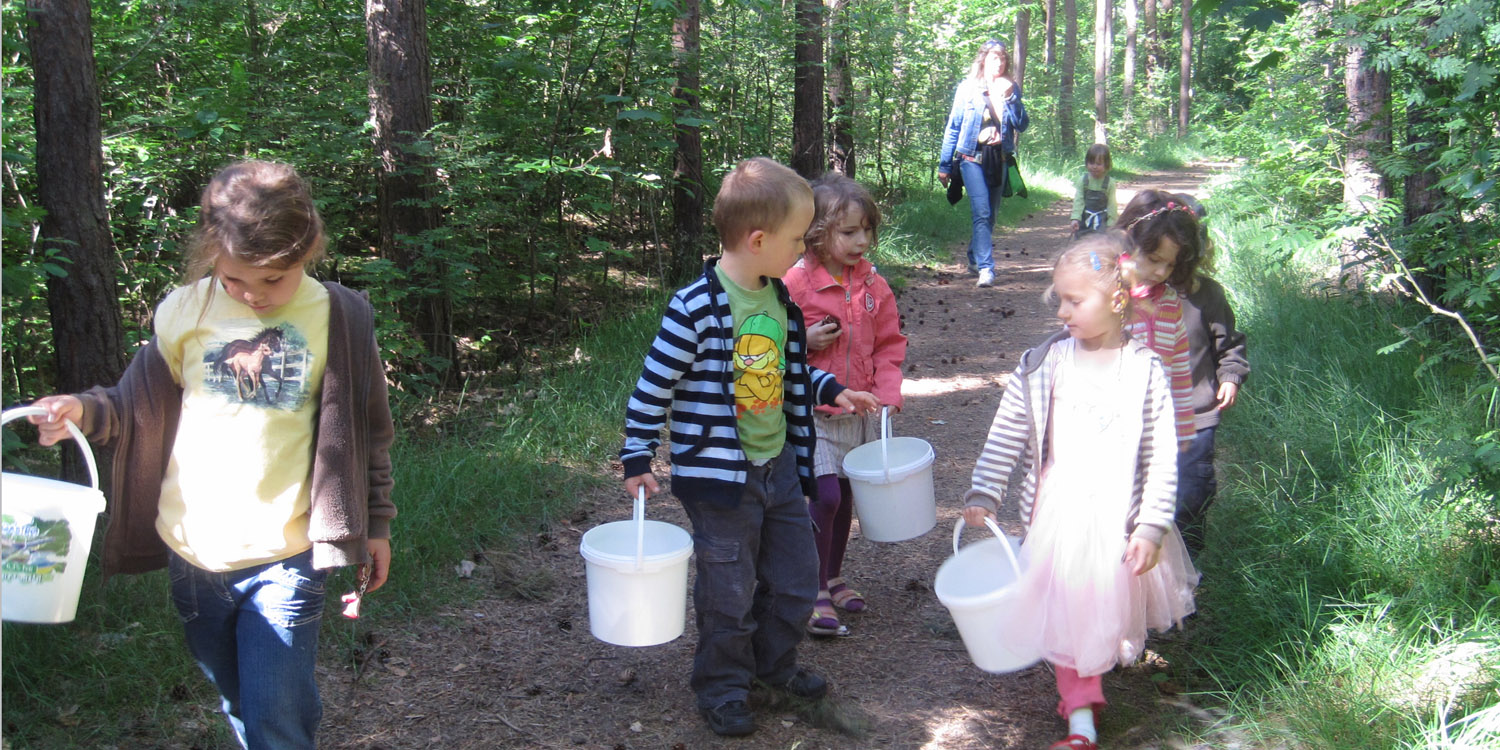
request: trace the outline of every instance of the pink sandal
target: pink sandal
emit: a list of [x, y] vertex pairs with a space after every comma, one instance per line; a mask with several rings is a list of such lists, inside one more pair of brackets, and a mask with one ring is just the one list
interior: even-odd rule
[[858, 613], [866, 610], [866, 603], [862, 594], [850, 588], [841, 577], [830, 579], [828, 591], [832, 604], [850, 613]]

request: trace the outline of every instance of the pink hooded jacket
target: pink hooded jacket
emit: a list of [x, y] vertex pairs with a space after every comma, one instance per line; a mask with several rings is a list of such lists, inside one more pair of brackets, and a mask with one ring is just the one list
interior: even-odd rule
[[[882, 404], [901, 407], [902, 366], [906, 355], [907, 339], [900, 331], [900, 315], [893, 292], [871, 263], [864, 259], [850, 269], [844, 285], [834, 280], [822, 263], [806, 254], [783, 277], [794, 301], [802, 308], [808, 328], [830, 314], [840, 321], [842, 329], [838, 338], [824, 350], [808, 352], [808, 363], [834, 375], [840, 383], [852, 389], [871, 391]], [[819, 406], [818, 411], [834, 414], [841, 413], [837, 408]]]

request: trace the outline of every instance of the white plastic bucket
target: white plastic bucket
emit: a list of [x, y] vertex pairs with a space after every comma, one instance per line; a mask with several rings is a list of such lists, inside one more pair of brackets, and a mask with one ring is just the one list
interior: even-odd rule
[[[0, 476], [0, 534], [4, 536], [0, 554], [0, 620], [29, 623], [67, 623], [75, 618], [97, 517], [105, 508], [105, 500], [99, 489], [98, 471], [93, 454], [82, 432], [70, 421], [66, 425], [85, 456], [92, 484], [88, 486], [8, 472]], [[0, 426], [22, 416], [48, 414], [40, 407], [20, 407], [0, 414]]]
[[943, 563], [935, 577], [934, 590], [941, 603], [948, 608], [971, 659], [982, 670], [993, 673], [1013, 672], [1030, 666], [1042, 658], [1038, 644], [1002, 643], [999, 630], [1003, 614], [1016, 604], [1010, 600], [1021, 569], [1017, 556], [1020, 540], [1004, 534], [992, 519], [986, 518], [986, 523], [995, 536], [959, 550], [959, 541], [965, 522], [961, 517], [955, 525], [953, 538], [954, 556]]
[[591, 633], [601, 641], [622, 646], [649, 646], [669, 642], [682, 634], [685, 627], [688, 560], [694, 550], [690, 533], [674, 525], [644, 518], [645, 498], [643, 489], [635, 500], [633, 520], [602, 524], [585, 533], [580, 544], [580, 553], [585, 558]]
[[862, 535], [874, 542], [900, 542], [921, 536], [936, 526], [936, 508], [932, 471], [935, 455], [930, 443], [917, 437], [889, 437], [889, 406], [882, 410], [881, 439], [856, 447], [844, 456], [843, 469], [850, 482]]

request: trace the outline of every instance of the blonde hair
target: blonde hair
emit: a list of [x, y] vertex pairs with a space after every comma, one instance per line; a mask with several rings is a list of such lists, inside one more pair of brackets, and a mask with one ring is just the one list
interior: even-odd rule
[[811, 184], [814, 199], [815, 217], [804, 236], [807, 252], [820, 260], [825, 260], [829, 242], [835, 227], [850, 209], [859, 208], [871, 232], [871, 247], [875, 244], [877, 231], [881, 221], [880, 211], [869, 191], [857, 182], [841, 173], [834, 172], [819, 178]]
[[769, 231], [781, 225], [800, 201], [813, 201], [812, 191], [806, 180], [789, 168], [769, 158], [757, 157], [742, 161], [726, 175], [715, 198], [712, 214], [712, 219], [725, 249], [737, 246], [749, 233], [759, 230]]
[[[1065, 267], [1077, 270], [1092, 278], [1097, 289], [1109, 296], [1117, 294], [1123, 300], [1122, 321], [1128, 317], [1132, 301], [1129, 291], [1134, 285], [1135, 275], [1134, 266], [1121, 257], [1128, 256], [1130, 246], [1124, 233], [1112, 229], [1084, 235], [1060, 252], [1054, 264], [1053, 275]], [[1044, 301], [1050, 304], [1056, 300], [1055, 284], [1049, 284], [1044, 293]]]
[[[324, 226], [305, 182], [291, 166], [278, 163], [252, 160], [234, 163], [216, 173], [202, 192], [198, 223], [185, 252], [184, 283], [189, 285], [214, 273], [218, 260], [225, 256], [254, 267], [280, 269], [320, 261], [326, 250]], [[216, 285], [211, 284], [203, 305], [206, 310]]]

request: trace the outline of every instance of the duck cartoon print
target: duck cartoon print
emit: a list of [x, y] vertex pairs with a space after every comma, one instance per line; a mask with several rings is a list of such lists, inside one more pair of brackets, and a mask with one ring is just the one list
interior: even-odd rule
[[739, 328], [734, 347], [735, 395], [738, 415], [764, 413], [767, 409], [779, 407], [783, 398], [783, 377], [786, 365], [782, 353], [782, 343], [785, 339], [785, 332], [775, 319], [764, 313], [758, 313], [747, 318]]

